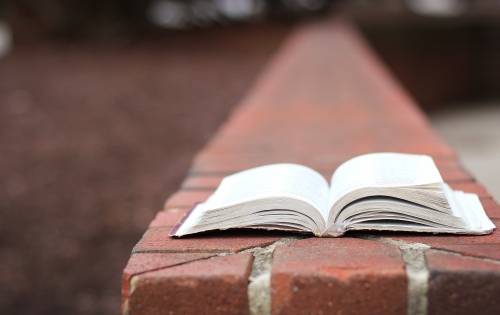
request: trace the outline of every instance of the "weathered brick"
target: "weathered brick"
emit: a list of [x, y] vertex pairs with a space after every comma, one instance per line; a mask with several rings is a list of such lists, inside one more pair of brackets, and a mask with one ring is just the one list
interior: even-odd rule
[[[496, 230], [491, 234], [478, 236], [470, 235], [448, 235], [442, 234], [438, 235], [409, 233], [394, 233], [389, 237], [392, 239], [413, 243], [421, 243], [426, 244], [434, 248], [476, 257], [481, 258], [500, 259], [500, 232]], [[500, 220], [493, 220], [495, 225], [499, 227]]]
[[210, 195], [214, 191], [208, 190], [180, 190], [172, 195], [168, 198], [164, 205], [164, 209], [177, 207], [179, 208], [188, 207], [190, 208], [197, 203], [205, 201]]
[[182, 189], [187, 190], [215, 190], [221, 182], [223, 175], [191, 175], [184, 180], [182, 184]]
[[151, 254], [147, 253], [141, 253], [139, 254], [133, 254], [130, 258], [122, 274], [122, 287], [121, 291], [122, 299], [121, 308], [122, 314], [128, 314], [130, 290], [132, 277], [144, 273], [185, 263], [207, 258], [215, 254], [201, 253], [168, 253], [170, 254], [155, 253]]
[[488, 192], [484, 186], [474, 181], [466, 181], [462, 182], [451, 182], [449, 183], [450, 187], [454, 189], [455, 190], [459, 190], [470, 193], [474, 193], [478, 195], [478, 196], [482, 198], [487, 198], [492, 196], [488, 193]]
[[462, 314], [466, 315], [475, 314], [500, 314], [500, 262], [494, 262], [446, 253], [430, 251], [426, 255], [427, 263], [430, 274], [428, 293], [428, 314]]
[[210, 257], [214, 255], [209, 253], [140, 253], [138, 254], [132, 254], [123, 272], [122, 279], [122, 296], [127, 297], [129, 296], [130, 280], [133, 276], [147, 272], [177, 265], [193, 261]]
[[433, 247], [435, 248], [442, 249], [464, 255], [479, 258], [484, 258], [498, 260], [500, 264], [500, 244], [487, 244], [478, 243], [474, 244], [438, 245]]
[[490, 218], [499, 219], [500, 219], [500, 205], [492, 198], [480, 198], [484, 209], [487, 214]]
[[131, 293], [128, 302], [128, 311], [129, 315], [194, 314], [248, 314], [247, 284], [252, 261], [252, 254], [238, 254], [229, 256], [212, 258], [145, 273], [134, 277], [132, 281]]
[[462, 167], [458, 165], [454, 165], [456, 166], [444, 167], [439, 168], [439, 170], [444, 181], [448, 183], [452, 183], [458, 181], [462, 182], [465, 181], [472, 181], [474, 180], [473, 176]]
[[134, 253], [145, 252], [237, 252], [249, 248], [260, 246], [266, 246], [281, 238], [285, 234], [268, 232], [244, 231], [223, 231], [208, 233], [196, 236], [179, 238], [173, 238], [168, 235], [172, 227], [161, 226], [161, 227], [149, 228], [145, 233], [140, 241], [136, 245], [133, 250]]
[[272, 269], [272, 314], [403, 314], [406, 309], [406, 294], [407, 286], [405, 270], [398, 248], [378, 242], [349, 238], [327, 239], [313, 238], [297, 241], [286, 247], [280, 247], [275, 251]]
[[155, 227], [171, 227], [177, 224], [187, 213], [191, 208], [181, 208], [175, 207], [177, 208], [171, 208], [163, 210], [158, 212], [155, 217], [152, 221], [149, 226], [150, 228]]
[[[466, 235], [444, 234], [436, 234], [404, 233], [393, 233], [389, 236], [390, 238], [407, 242], [415, 242], [422, 243], [430, 245], [434, 247], [448, 245], [463, 245], [486, 244], [496, 244], [500, 247], [500, 232], [494, 231], [493, 233], [486, 235]], [[497, 225], [500, 221], [494, 221]]]

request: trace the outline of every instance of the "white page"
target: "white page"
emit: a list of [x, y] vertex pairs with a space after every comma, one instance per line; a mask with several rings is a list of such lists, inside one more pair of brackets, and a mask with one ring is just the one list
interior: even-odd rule
[[268, 198], [291, 197], [308, 202], [318, 209], [326, 220], [329, 210], [329, 189], [328, 184], [324, 177], [315, 171], [307, 167], [295, 164], [272, 164], [243, 171], [224, 178], [214, 194], [205, 202], [206, 208], [221, 208], [257, 199]]
[[432, 158], [426, 155], [420, 155], [396, 153], [373, 153], [356, 157], [347, 161], [337, 168], [332, 177], [331, 182], [331, 203], [333, 204], [346, 194], [357, 189], [375, 187], [400, 187], [429, 184], [443, 182], [439, 172]]

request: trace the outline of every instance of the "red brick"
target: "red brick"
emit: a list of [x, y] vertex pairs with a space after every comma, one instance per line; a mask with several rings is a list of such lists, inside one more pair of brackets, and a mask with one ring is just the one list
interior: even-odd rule
[[260, 246], [266, 246], [280, 239], [284, 234], [267, 232], [245, 231], [222, 231], [204, 234], [195, 236], [179, 238], [173, 238], [168, 235], [172, 227], [156, 227], [147, 230], [140, 241], [136, 245], [133, 250], [134, 253], [145, 252], [237, 252], [248, 248]]
[[184, 180], [182, 184], [182, 189], [189, 190], [215, 190], [220, 183], [223, 177], [222, 175], [191, 175]]
[[[205, 150], [205, 154], [219, 155], [236, 154], [245, 155], [260, 152], [272, 157], [283, 159], [300, 157], [312, 152], [318, 156], [334, 156], [384, 150], [432, 154], [436, 156], [451, 157], [456, 154], [432, 131], [423, 115], [416, 107], [414, 103], [390, 77], [356, 33], [339, 24], [319, 24], [313, 27], [305, 28], [290, 39], [271, 67], [258, 82], [255, 88], [232, 116]], [[219, 165], [212, 165], [214, 170]], [[296, 80], [297, 75], [303, 79]]]
[[170, 209], [163, 210], [158, 212], [153, 220], [149, 226], [150, 228], [155, 227], [171, 227], [177, 224], [186, 214], [191, 208], [168, 208]]
[[436, 164], [438, 168], [442, 168], [455, 167], [458, 165], [461, 166], [461, 164], [456, 155], [452, 156], [444, 157], [434, 156], [433, 155], [433, 159]]
[[428, 292], [428, 314], [462, 314], [466, 315], [475, 314], [500, 314], [500, 263], [496, 263], [488, 261], [446, 253], [430, 251], [426, 255], [428, 268], [430, 273]]
[[[389, 236], [390, 238], [407, 242], [413, 242], [422, 243], [430, 245], [434, 247], [446, 245], [463, 245], [486, 244], [496, 244], [500, 246], [500, 232], [496, 230], [492, 233], [487, 235], [465, 235], [443, 234], [430, 234], [408, 233], [394, 233]], [[499, 221], [494, 222], [497, 226], [500, 221]]]
[[406, 294], [407, 286], [405, 270], [398, 248], [377, 242], [365, 240], [348, 238], [328, 239], [311, 238], [305, 240], [297, 241], [286, 247], [280, 247], [275, 251], [272, 269], [272, 314], [403, 314], [406, 310]]
[[453, 182], [449, 183], [451, 187], [455, 190], [459, 190], [470, 193], [474, 193], [478, 195], [479, 197], [486, 198], [491, 197], [491, 196], [488, 192], [484, 186], [474, 181], [467, 181], [463, 182]]
[[209, 257], [213, 256], [215, 254], [203, 253], [141, 253], [137, 254], [133, 254], [130, 258], [123, 272], [122, 281], [122, 297], [129, 297], [130, 280], [133, 276], [147, 272], [161, 269]]
[[486, 244], [478, 243], [476, 244], [468, 244], [446, 245], [440, 245], [434, 246], [434, 248], [443, 249], [453, 252], [468, 256], [479, 258], [484, 258], [498, 260], [500, 264], [500, 244]]
[[484, 209], [487, 214], [490, 218], [499, 219], [500, 219], [500, 205], [492, 198], [480, 198]]
[[445, 182], [450, 183], [457, 181], [472, 181], [474, 180], [473, 176], [462, 167], [458, 165], [454, 166], [448, 167], [443, 167], [439, 168], [440, 173], [442, 177]]
[[213, 192], [209, 190], [182, 190], [175, 193], [168, 198], [164, 205], [164, 209], [171, 208], [180, 207], [178, 208], [186, 207], [190, 208], [197, 203], [205, 201], [211, 194]]
[[[441, 249], [462, 254], [481, 258], [500, 259], [500, 232], [496, 229], [492, 234], [479, 236], [469, 235], [461, 235], [463, 236], [440, 234], [439, 235], [425, 234], [425, 235], [413, 233], [404, 234], [396, 233], [390, 236], [391, 239], [400, 240], [406, 242], [413, 242], [426, 244], [436, 249]], [[495, 225], [499, 226], [500, 220], [493, 220]]]
[[130, 315], [191, 314], [248, 314], [247, 284], [252, 261], [252, 254], [239, 254], [230, 256], [207, 259], [147, 273], [134, 277], [128, 304], [128, 311]]

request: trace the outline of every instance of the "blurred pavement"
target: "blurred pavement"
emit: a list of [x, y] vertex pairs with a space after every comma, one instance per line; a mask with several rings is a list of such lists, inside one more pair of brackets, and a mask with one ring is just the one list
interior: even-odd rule
[[469, 106], [457, 107], [448, 107], [448, 109], [430, 115], [431, 121], [435, 127], [446, 141], [456, 150], [466, 168], [476, 177], [478, 181], [485, 185], [490, 193], [494, 196], [498, 202], [500, 199], [500, 106], [494, 106], [499, 104], [466, 104]]

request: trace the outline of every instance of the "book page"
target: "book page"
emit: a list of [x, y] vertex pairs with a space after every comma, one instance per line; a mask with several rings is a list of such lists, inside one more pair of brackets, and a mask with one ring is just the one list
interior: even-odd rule
[[307, 167], [295, 164], [272, 164], [243, 171], [224, 178], [214, 194], [205, 202], [206, 208], [220, 208], [264, 198], [271, 198], [290, 197], [299, 199], [307, 202], [319, 210], [326, 221], [329, 210], [329, 197], [330, 193], [328, 184], [324, 177], [315, 171]]
[[355, 190], [362, 188], [395, 187], [401, 187], [430, 184], [443, 182], [439, 172], [434, 162], [431, 157], [424, 155], [420, 155], [396, 153], [373, 153], [356, 157], [347, 161], [340, 166], [334, 173], [331, 180], [331, 203], [332, 205], [346, 194]]

